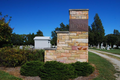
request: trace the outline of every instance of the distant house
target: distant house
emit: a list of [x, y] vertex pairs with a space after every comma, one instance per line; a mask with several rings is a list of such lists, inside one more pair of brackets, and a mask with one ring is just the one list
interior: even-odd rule
[[49, 37], [37, 36], [34, 38], [34, 43], [35, 49], [40, 49], [47, 48], [51, 47], [50, 40], [52, 39]]

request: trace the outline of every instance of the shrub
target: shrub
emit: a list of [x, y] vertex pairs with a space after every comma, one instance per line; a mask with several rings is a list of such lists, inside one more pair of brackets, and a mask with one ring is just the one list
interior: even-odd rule
[[55, 61], [47, 61], [44, 65], [44, 66], [43, 70], [40, 71], [40, 75], [38, 76], [40, 76], [42, 80], [67, 80], [71, 78], [75, 78], [77, 76], [75, 75], [74, 74], [75, 70], [73, 66], [62, 63]]
[[78, 61], [75, 63], [70, 64], [75, 68], [75, 74], [79, 76], [88, 76], [90, 74], [94, 71], [94, 67], [89, 64], [90, 63], [84, 62], [78, 62]]
[[6, 43], [8, 44], [3, 44], [2, 47], [13, 47], [13, 46], [12, 42], [11, 44]]
[[[31, 50], [27, 50], [25, 51], [29, 52], [27, 56], [27, 60], [29, 61], [34, 60], [39, 60], [43, 62], [44, 62], [44, 50], [35, 50], [29, 51]], [[31, 53], [31, 54], [30, 55], [30, 53]]]
[[33, 61], [31, 62], [32, 61], [28, 62], [23, 65], [22, 66], [20, 72], [22, 75], [29, 76], [40, 76], [42, 80], [66, 80], [75, 78], [79, 76], [87, 76], [93, 72], [94, 71], [94, 67], [92, 67], [89, 63], [85, 62], [79, 62], [68, 64], [61, 63], [56, 61], [48, 61], [45, 63], [44, 63], [37, 61]]
[[5, 47], [6, 48], [2, 48], [0, 51], [0, 56], [1, 54], [0, 59], [1, 65], [6, 66], [14, 66], [21, 65], [26, 62], [27, 59], [26, 59], [25, 55], [20, 54], [24, 52], [21, 50], [19, 50], [19, 51], [13, 48], [9, 48]]
[[39, 72], [43, 66], [44, 63], [39, 61], [29, 61], [31, 62], [26, 62], [25, 64], [21, 66], [20, 72], [22, 75], [29, 76], [38, 76], [39, 74]]
[[26, 62], [26, 61], [30, 61], [37, 60], [44, 61], [44, 50], [30, 50], [18, 49], [5, 47], [3, 48], [1, 48], [0, 51], [0, 65], [12, 67], [15, 66], [13, 67], [18, 66], [20, 66]]

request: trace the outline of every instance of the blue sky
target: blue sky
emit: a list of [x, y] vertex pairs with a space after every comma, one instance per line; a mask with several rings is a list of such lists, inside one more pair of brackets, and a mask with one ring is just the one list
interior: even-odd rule
[[37, 31], [40, 30], [42, 31], [44, 36], [51, 36], [51, 31], [53, 31], [56, 27], [60, 27], [60, 23], [62, 22], [66, 25], [67, 24], [69, 24], [69, 9], [89, 9], [89, 14], [88, 25], [91, 26], [92, 22], [93, 24], [95, 14], [98, 13], [99, 16], [101, 20], [105, 30], [105, 35], [112, 33], [113, 33], [113, 30], [116, 29], [120, 31], [120, 0], [0, 0], [0, 13], [1, 11], [3, 15], [9, 14], [7, 15], [12, 16], [12, 21], [11, 19], [10, 26], [15, 29], [12, 31], [15, 32], [17, 34], [24, 34], [35, 33], [35, 35]]

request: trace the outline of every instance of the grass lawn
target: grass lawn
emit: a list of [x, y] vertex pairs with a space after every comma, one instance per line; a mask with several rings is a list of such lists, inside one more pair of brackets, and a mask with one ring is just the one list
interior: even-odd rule
[[[120, 55], [120, 49], [115, 49], [111, 50], [113, 49], [110, 50], [100, 49], [94, 49], [96, 50], [108, 52], [115, 54], [116, 54]], [[93, 49], [92, 47], [91, 49]]]
[[9, 73], [3, 72], [5, 71], [0, 71], [0, 80], [23, 80], [19, 78], [18, 78], [8, 74]]
[[116, 72], [113, 66], [110, 62], [103, 58], [93, 53], [89, 52], [89, 63], [91, 63], [95, 64], [97, 68], [99, 71], [99, 76], [96, 78], [92, 80], [115, 80], [114, 73]]

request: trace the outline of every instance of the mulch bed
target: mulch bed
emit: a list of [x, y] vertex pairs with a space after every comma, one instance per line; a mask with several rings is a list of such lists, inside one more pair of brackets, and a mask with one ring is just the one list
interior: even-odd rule
[[[0, 70], [3, 71], [4, 71], [10, 74], [23, 79], [24, 80], [41, 80], [39, 76], [34, 77], [28, 76], [24, 76], [20, 75], [20, 68], [22, 67], [14, 67], [16, 68], [12, 67], [0, 67]], [[90, 64], [95, 67], [95, 71], [90, 75], [86, 77], [81, 76], [74, 79], [75, 80], [91, 80], [98, 76], [99, 75], [99, 71], [97, 70], [95, 65], [94, 64]], [[70, 78], [69, 80], [71, 80]]]

